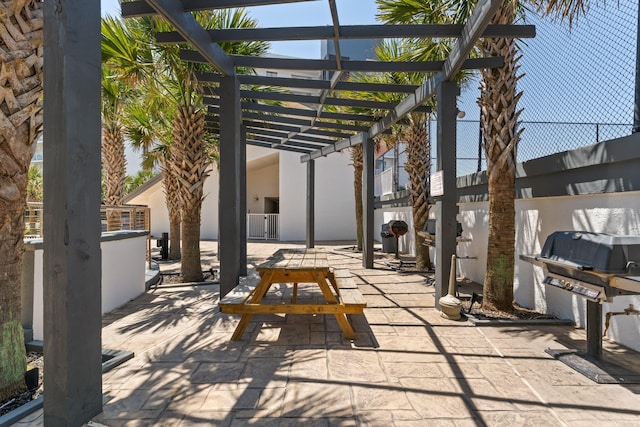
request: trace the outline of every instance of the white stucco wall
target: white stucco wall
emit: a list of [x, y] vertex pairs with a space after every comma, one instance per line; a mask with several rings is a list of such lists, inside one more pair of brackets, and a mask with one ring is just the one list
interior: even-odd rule
[[[353, 182], [353, 169], [350, 165], [350, 155], [346, 152], [332, 154], [315, 160], [315, 239], [319, 241], [324, 240], [354, 240], [356, 236], [355, 212]], [[280, 208], [281, 240], [297, 241], [304, 240], [306, 235], [306, 184], [307, 164], [300, 162], [300, 154], [282, 151], [280, 155]]]
[[279, 198], [279, 165], [276, 164], [255, 170], [250, 171], [247, 175], [247, 207], [248, 213], [264, 213], [265, 209], [265, 197], [270, 197]]
[[102, 312], [106, 313], [133, 299], [145, 291], [145, 271], [147, 238], [143, 236], [122, 240], [106, 241], [101, 243], [102, 259]]
[[[102, 264], [102, 314], [108, 312], [130, 301], [145, 291], [146, 239], [145, 235], [118, 240], [101, 242]], [[44, 340], [43, 312], [44, 297], [43, 292], [43, 250], [38, 248], [34, 251], [33, 300], [33, 340]]]
[[[164, 188], [161, 181], [141, 194], [129, 200], [128, 203], [132, 204], [145, 205], [150, 208], [151, 226], [151, 235], [155, 238], [160, 238], [163, 232], [170, 232], [168, 212], [165, 201]], [[219, 175], [216, 168], [212, 168], [205, 182], [203, 194], [204, 198], [202, 206], [201, 225], [201, 239], [216, 239], [218, 235], [218, 203], [217, 203], [219, 191], [218, 187]]]
[[212, 240], [218, 238], [218, 228], [219, 208], [218, 204], [219, 196], [219, 170], [214, 166], [211, 170], [205, 182], [203, 194], [204, 198], [202, 203], [201, 218], [201, 234], [200, 236], [202, 240]]
[[[247, 175], [247, 209], [254, 213], [264, 212], [264, 197], [279, 197], [280, 205], [280, 241], [303, 241], [306, 237], [306, 163], [300, 163], [300, 153], [264, 149], [257, 147], [248, 147], [247, 156], [248, 161], [260, 164], [261, 160], [276, 154], [280, 157], [275, 164], [269, 160], [264, 167], [258, 166], [249, 168]], [[355, 240], [355, 213], [353, 183], [353, 171], [348, 153], [337, 153], [316, 160], [315, 240]], [[217, 168], [213, 168], [205, 182], [201, 224], [201, 239], [209, 240], [218, 239], [218, 218], [219, 174]], [[128, 201], [128, 203], [146, 205], [151, 208], [151, 233], [155, 237], [169, 231], [169, 223], [162, 184], [160, 183], [142, 194]], [[254, 196], [258, 196], [259, 200], [255, 201]]]
[[161, 185], [156, 186], [146, 194], [146, 200], [142, 199], [139, 202], [137, 198], [131, 203], [147, 205], [150, 209], [151, 230], [151, 235], [158, 238], [162, 235], [163, 232], [169, 232], [169, 224], [168, 211], [166, 206], [163, 186]]
[[[586, 322], [586, 300], [542, 284], [544, 277], [542, 269], [519, 259], [519, 254], [539, 254], [548, 235], [555, 231], [569, 231], [578, 230], [630, 235], [640, 235], [640, 192], [628, 192], [593, 195], [525, 199], [516, 201], [516, 253], [514, 291], [516, 301], [523, 306], [534, 308], [564, 318], [573, 320], [583, 328]], [[482, 284], [486, 267], [486, 256], [488, 221], [488, 203], [461, 203], [459, 218], [465, 231], [474, 240], [469, 243], [461, 243], [458, 247], [458, 255], [478, 256], [478, 260], [466, 260], [458, 264], [459, 274]], [[609, 338], [640, 352], [640, 316], [613, 316], [608, 334]], [[640, 308], [640, 296], [619, 296], [611, 303], [603, 303], [603, 313], [622, 310], [631, 304]]]

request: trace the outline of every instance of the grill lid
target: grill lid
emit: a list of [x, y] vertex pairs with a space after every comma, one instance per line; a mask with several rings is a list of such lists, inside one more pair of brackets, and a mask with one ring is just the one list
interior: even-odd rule
[[578, 231], [557, 231], [548, 236], [539, 257], [567, 264], [567, 266], [583, 270], [592, 270], [600, 273], [634, 275], [640, 274], [640, 236], [625, 236]]
[[[423, 232], [435, 236], [436, 234], [437, 219], [428, 219], [427, 220], [423, 229]], [[461, 237], [463, 231], [462, 226], [460, 222], [457, 222], [457, 237]]]

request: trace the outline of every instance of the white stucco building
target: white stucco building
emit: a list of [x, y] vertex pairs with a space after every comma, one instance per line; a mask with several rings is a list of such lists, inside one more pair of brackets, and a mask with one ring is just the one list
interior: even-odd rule
[[[258, 225], [248, 226], [249, 238], [260, 239], [266, 230], [268, 239], [288, 241], [301, 241], [305, 239], [306, 225], [306, 164], [300, 162], [300, 154], [257, 147], [247, 146], [247, 207], [248, 221], [256, 221]], [[355, 240], [355, 214], [353, 180], [353, 168], [350, 164], [349, 152], [342, 152], [316, 160], [315, 185], [315, 240]], [[151, 234], [157, 236], [170, 230], [162, 180], [159, 175], [128, 197], [125, 203], [146, 205], [151, 208]], [[201, 225], [201, 239], [218, 239], [218, 212], [219, 176], [217, 168], [213, 166], [205, 183]], [[280, 225], [277, 231], [259, 229], [259, 224], [265, 222], [263, 214], [273, 214]]]

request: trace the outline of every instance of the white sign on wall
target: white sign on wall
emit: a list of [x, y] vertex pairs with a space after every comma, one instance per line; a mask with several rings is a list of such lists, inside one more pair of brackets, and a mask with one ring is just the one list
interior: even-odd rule
[[443, 180], [443, 170], [439, 170], [431, 175], [430, 184], [430, 196], [434, 197], [436, 196], [440, 196], [444, 195]]

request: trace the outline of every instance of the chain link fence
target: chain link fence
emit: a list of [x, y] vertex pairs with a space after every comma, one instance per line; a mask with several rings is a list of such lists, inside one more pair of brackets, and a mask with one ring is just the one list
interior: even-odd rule
[[[568, 22], [560, 22], [547, 18], [541, 18], [529, 11], [523, 23], [536, 25], [537, 37], [518, 42], [521, 49], [520, 72], [525, 75], [518, 83], [518, 90], [524, 93], [518, 105], [522, 110], [520, 127], [525, 128], [517, 149], [517, 161], [520, 162], [608, 140], [630, 135], [633, 127], [633, 112], [636, 76], [636, 47], [638, 27], [638, 0], [620, 0], [615, 2], [592, 4], [586, 15], [578, 18], [570, 29]], [[475, 76], [462, 87], [457, 107], [465, 113], [465, 118], [458, 121], [457, 136], [458, 176], [487, 169], [479, 132], [479, 77]], [[431, 132], [434, 141], [432, 155], [436, 157], [436, 124], [432, 121]]]

